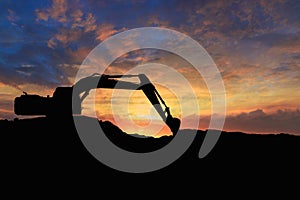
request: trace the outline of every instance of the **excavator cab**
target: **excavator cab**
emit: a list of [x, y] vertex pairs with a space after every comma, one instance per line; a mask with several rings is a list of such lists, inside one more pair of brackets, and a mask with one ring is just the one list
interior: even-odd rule
[[49, 106], [49, 102], [50, 102], [48, 98], [37, 95], [32, 95], [28, 94], [25, 92], [23, 92], [24, 94], [19, 97], [16, 97], [14, 103], [14, 110], [15, 114], [20, 115], [44, 115], [48, 112]]

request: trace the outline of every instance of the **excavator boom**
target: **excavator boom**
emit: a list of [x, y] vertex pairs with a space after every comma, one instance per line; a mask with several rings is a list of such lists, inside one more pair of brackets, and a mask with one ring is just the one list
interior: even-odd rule
[[[180, 120], [171, 116], [170, 110], [154, 86], [150, 81], [145, 74], [131, 75], [106, 75], [94, 74], [92, 75], [81, 79], [71, 87], [57, 87], [52, 97], [43, 97], [36, 95], [30, 95], [26, 94], [16, 98], [14, 106], [15, 114], [20, 115], [43, 115], [55, 117], [76, 114], [81, 114], [82, 109], [81, 105], [83, 101], [88, 95], [90, 90], [98, 88], [120, 89], [133, 90], [142, 90], [163, 120], [171, 130], [173, 134], [176, 134], [180, 125]], [[136, 77], [141, 81], [138, 83], [133, 83], [117, 79], [131, 78]]]

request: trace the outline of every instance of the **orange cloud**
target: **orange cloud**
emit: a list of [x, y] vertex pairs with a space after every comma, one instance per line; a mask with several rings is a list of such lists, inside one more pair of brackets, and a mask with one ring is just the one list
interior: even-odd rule
[[[261, 134], [268, 133], [272, 133], [274, 134], [279, 133], [300, 134], [300, 127], [299, 123], [300, 119], [300, 112], [299, 107], [295, 109], [281, 109], [275, 110], [271, 112], [266, 112], [262, 109], [250, 110], [246, 112], [241, 112], [236, 114], [228, 115], [226, 116], [225, 123], [223, 129], [225, 131], [239, 131], [247, 133], [257, 133]], [[198, 128], [201, 130], [205, 130], [209, 127], [211, 116], [209, 115], [200, 116], [200, 123]], [[187, 122], [185, 127], [181, 127], [181, 129], [192, 128], [187, 123], [197, 116], [192, 115], [185, 118]], [[219, 116], [214, 116], [217, 118]]]
[[82, 33], [80, 32], [82, 31], [75, 31], [67, 29], [62, 29], [59, 34], [56, 34], [55, 37], [56, 39], [64, 45], [65, 45], [70, 42], [75, 41], [79, 39]]
[[80, 9], [78, 9], [76, 10], [70, 14], [71, 16], [72, 26], [70, 27], [75, 28], [84, 28], [84, 32], [88, 32], [96, 30], [97, 26], [96, 24], [96, 20], [93, 14], [91, 13], [87, 13], [85, 17], [83, 13]]
[[92, 13], [88, 13], [84, 14], [80, 9], [75, 9], [78, 7], [77, 2], [73, 3], [71, 7], [70, 4], [67, 0], [53, 0], [51, 7], [46, 9], [36, 10], [37, 20], [41, 20], [48, 21], [50, 18], [58, 22], [62, 23], [64, 28], [58, 29], [58, 33], [57, 33], [52, 37], [48, 40], [47, 44], [49, 48], [54, 48], [60, 43], [66, 46], [69, 42], [73, 42], [79, 39], [85, 33], [93, 31], [97, 29], [96, 19]]
[[70, 56], [75, 63], [81, 63], [86, 57], [90, 52], [93, 49], [89, 47], [81, 47], [76, 50], [72, 50], [70, 49], [67, 51], [69, 56]]
[[38, 19], [41, 20], [48, 21], [48, 20], [50, 17], [55, 20], [61, 22], [66, 22], [67, 20], [66, 11], [67, 13], [67, 7], [68, 5], [66, 0], [53, 0], [52, 3], [52, 7], [47, 9], [43, 9], [41, 10], [37, 9], [36, 12]]
[[61, 29], [59, 33], [55, 34], [47, 43], [48, 47], [51, 48], [55, 48], [53, 47], [57, 46], [58, 42], [64, 46], [65, 47], [68, 43], [73, 42], [79, 40], [82, 35], [82, 31], [81, 30], [77, 30], [75, 31], [71, 29], [67, 29], [63, 28], [65, 29]]
[[83, 22], [82, 24], [85, 28], [85, 32], [88, 32], [96, 30], [97, 26], [96, 25], [96, 20], [92, 14], [90, 13], [88, 13], [86, 18]]
[[15, 115], [10, 111], [12, 110], [2, 109], [0, 107], [0, 118], [1, 120], [6, 119], [12, 119], [16, 117], [16, 115]]
[[96, 39], [102, 41], [109, 37], [117, 32], [118, 32], [115, 28], [114, 30], [114, 26], [110, 24], [103, 24], [99, 26], [96, 32], [97, 36]]
[[52, 37], [48, 40], [47, 44], [49, 48], [55, 48], [58, 44], [62, 44], [64, 46], [68, 45], [68, 43], [73, 42], [80, 39], [84, 33], [92, 32], [95, 31], [96, 36], [96, 40], [102, 41], [108, 37], [119, 31], [115, 29], [114, 30], [114, 26], [110, 24], [103, 24], [99, 26], [96, 23], [96, 19], [92, 13], [85, 14], [79, 9], [73, 9], [79, 6], [73, 6], [72, 5], [72, 10], [67, 0], [53, 0], [51, 8], [40, 10], [36, 10], [37, 19], [47, 21], [51, 18], [59, 22], [64, 24], [64, 28], [58, 29], [58, 33], [57, 33]]
[[252, 133], [281, 133], [300, 134], [300, 128], [299, 124], [300, 118], [300, 109], [293, 110], [289, 110], [285, 109], [285, 110], [280, 109], [274, 112], [270, 113], [265, 113], [262, 109], [258, 109], [247, 113], [241, 113], [237, 115], [230, 116], [226, 117], [225, 130], [232, 131], [242, 131]]
[[57, 44], [57, 42], [56, 42], [54, 37], [51, 38], [51, 39], [47, 41], [47, 45], [48, 47], [53, 49], [53, 47], [54, 49]]

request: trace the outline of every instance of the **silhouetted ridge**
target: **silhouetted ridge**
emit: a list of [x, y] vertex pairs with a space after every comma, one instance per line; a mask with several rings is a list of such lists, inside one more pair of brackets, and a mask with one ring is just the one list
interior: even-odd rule
[[[2, 160], [4, 171], [13, 171], [12, 176], [29, 180], [36, 178], [38, 182], [42, 182], [45, 178], [39, 180], [41, 173], [48, 179], [59, 179], [62, 177], [92, 177], [96, 176], [97, 180], [101, 180], [105, 177], [123, 176], [127, 177], [127, 173], [120, 172], [110, 168], [97, 160], [89, 153], [82, 143], [77, 133], [72, 117], [58, 120], [47, 118], [36, 118], [11, 121], [5, 120], [0, 121], [1, 139], [1, 144], [2, 152], [5, 152]], [[300, 144], [300, 137], [287, 134], [271, 134], [265, 135], [247, 134], [236, 132], [222, 132], [219, 140], [213, 150], [203, 159], [198, 158], [199, 150], [207, 132], [199, 130], [191, 145], [181, 157], [170, 165], [158, 171], [151, 173], [151, 177], [156, 175], [156, 182], [161, 176], [176, 177], [183, 177], [188, 180], [197, 179], [203, 180], [205, 175], [210, 176], [231, 176], [226, 178], [232, 179], [232, 174], [236, 174], [238, 170], [242, 170], [243, 176], [250, 177], [254, 176], [265, 177], [272, 177], [275, 175], [268, 170], [276, 171], [276, 178], [285, 177], [291, 177], [296, 180], [300, 178], [298, 172], [300, 168], [299, 160]], [[106, 121], [99, 121], [99, 123], [110, 140], [119, 147], [132, 152], [148, 152], [157, 150], [168, 144], [173, 138], [173, 136], [164, 136], [159, 138], [149, 137], [143, 138], [134, 136], [127, 134], [110, 122]], [[190, 134], [191, 130], [181, 130], [176, 134]], [[88, 121], [94, 119], [86, 117], [81, 118]], [[149, 178], [147, 174], [143, 175]]]

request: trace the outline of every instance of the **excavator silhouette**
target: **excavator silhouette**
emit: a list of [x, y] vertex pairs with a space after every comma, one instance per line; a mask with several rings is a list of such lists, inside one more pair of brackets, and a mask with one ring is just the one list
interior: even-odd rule
[[[74, 114], [81, 114], [82, 110], [81, 104], [88, 94], [90, 90], [98, 88], [118, 89], [135, 90], [142, 90], [162, 119], [170, 129], [174, 136], [178, 131], [181, 123], [179, 119], [172, 116], [170, 112], [170, 109], [166, 104], [154, 86], [145, 74], [129, 75], [107, 75], [103, 74], [101, 75], [96, 73], [92, 75], [81, 79], [72, 86], [70, 87], [57, 87], [54, 92], [52, 97], [49, 96], [45, 97], [33, 94], [27, 94], [25, 91], [23, 95], [15, 98], [14, 105], [14, 112], [18, 115], [29, 115], [33, 116], [40, 115], [46, 115], [46, 117], [61, 118], [71, 116]], [[121, 78], [131, 78], [136, 76], [140, 81], [139, 83], [135, 83], [119, 80]], [[165, 108], [163, 110], [162, 104]]]

